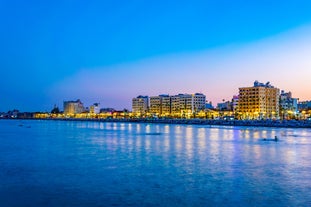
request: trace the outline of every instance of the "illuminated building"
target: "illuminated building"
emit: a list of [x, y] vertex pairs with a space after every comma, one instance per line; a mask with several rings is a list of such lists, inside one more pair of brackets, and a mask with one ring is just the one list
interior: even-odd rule
[[175, 96], [171, 96], [171, 115], [176, 116], [180, 116], [180, 96], [178, 95], [173, 95]]
[[64, 101], [64, 114], [76, 114], [84, 112], [84, 108], [83, 104], [80, 100], [79, 98], [77, 101]]
[[239, 88], [238, 114], [239, 118], [244, 119], [272, 119], [279, 118], [279, 89], [274, 87], [268, 82], [265, 84], [255, 81], [253, 87], [245, 87]]
[[190, 94], [178, 94], [179, 98], [179, 102], [180, 110], [181, 115], [184, 116], [187, 114], [191, 114], [193, 110], [194, 106], [193, 101], [193, 96]]
[[[193, 94], [180, 94], [171, 96], [167, 95], [151, 96], [150, 99], [150, 103], [149, 112], [153, 115], [165, 116], [169, 116], [182, 117], [180, 116], [188, 117], [205, 109], [206, 99], [206, 95], [199, 93]], [[133, 113], [145, 113], [148, 106], [147, 96], [140, 96], [133, 99], [132, 104], [133, 108]]]
[[132, 99], [132, 111], [133, 113], [137, 113], [141, 115], [146, 113], [148, 112], [149, 104], [149, 97], [147, 96], [141, 96], [141, 95], [137, 97]]
[[287, 92], [287, 93], [282, 90], [280, 96], [280, 114], [283, 119], [295, 118], [295, 117], [298, 112], [298, 99], [296, 98], [292, 98], [292, 96], [291, 92]]
[[90, 113], [93, 114], [99, 114], [100, 112], [100, 104], [98, 103], [94, 103], [94, 104], [90, 106]]
[[161, 114], [164, 115], [170, 115], [179, 117], [180, 116], [190, 116], [201, 111], [205, 109], [206, 100], [206, 96], [204, 94], [198, 93], [194, 93], [196, 94], [180, 94], [171, 96], [165, 95], [166, 96], [161, 96]]
[[302, 101], [298, 103], [298, 109], [301, 110], [307, 110], [311, 109], [311, 101]]
[[162, 95], [161, 111], [161, 115], [166, 116], [170, 115], [171, 113], [171, 97], [167, 95]]
[[298, 103], [298, 109], [300, 113], [301, 117], [299, 118], [305, 119], [309, 119], [310, 121], [311, 117], [310, 119], [311, 115], [311, 101], [302, 101]]
[[170, 99], [169, 95], [161, 95], [157, 96], [154, 96], [150, 97], [150, 108], [149, 112], [153, 114], [158, 115], [170, 113]]
[[235, 95], [234, 95], [232, 99], [232, 109], [235, 113], [237, 110], [238, 106], [239, 96]]
[[200, 93], [196, 93], [192, 95], [193, 100], [192, 107], [192, 113], [196, 113], [205, 109], [206, 103], [206, 96], [204, 94]]

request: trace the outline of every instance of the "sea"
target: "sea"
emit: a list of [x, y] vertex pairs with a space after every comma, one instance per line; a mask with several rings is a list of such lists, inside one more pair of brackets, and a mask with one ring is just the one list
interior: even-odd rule
[[[311, 206], [311, 129], [227, 126], [130, 123], [124, 123], [85, 121], [21, 120], [0, 120], [0, 207], [65, 206], [75, 207], [92, 206], [238, 206]], [[274, 140], [277, 135], [278, 141]]]

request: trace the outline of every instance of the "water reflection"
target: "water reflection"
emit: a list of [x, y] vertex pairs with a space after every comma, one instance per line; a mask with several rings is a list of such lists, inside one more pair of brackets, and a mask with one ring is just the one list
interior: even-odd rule
[[[31, 129], [13, 127], [18, 125], [7, 124], [4, 128], [0, 125], [1, 134], [0, 139], [0, 164], [3, 169], [0, 173], [0, 192], [13, 192], [17, 195], [27, 195], [20, 199], [32, 206], [35, 196], [45, 199], [53, 197], [53, 192], [60, 191], [55, 186], [67, 190], [54, 200], [60, 206], [73, 206], [73, 200], [56, 200], [62, 198], [68, 198], [72, 194], [83, 206], [87, 206], [85, 201], [94, 201], [89, 205], [104, 202], [108, 205], [130, 205], [135, 206], [152, 204], [158, 206], [165, 201], [168, 206], [178, 205], [183, 206], [248, 206], [252, 205], [263, 206], [309, 206], [311, 200], [309, 196], [311, 189], [309, 183], [311, 179], [311, 129], [303, 129], [232, 127], [202, 126], [180, 125], [124, 123], [76, 122], [33, 122]], [[263, 138], [272, 138], [279, 136], [280, 142], [263, 141]], [[44, 194], [32, 191], [39, 186], [46, 190]], [[15, 187], [23, 185], [28, 191]], [[11, 198], [11, 206], [23, 206], [15, 204]], [[14, 174], [10, 173], [20, 169]], [[22, 131], [24, 136], [19, 136]]]

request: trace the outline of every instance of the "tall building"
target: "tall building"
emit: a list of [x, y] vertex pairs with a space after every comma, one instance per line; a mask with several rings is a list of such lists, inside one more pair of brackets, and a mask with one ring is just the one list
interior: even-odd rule
[[157, 96], [154, 96], [150, 97], [150, 105], [149, 112], [153, 114], [160, 115], [165, 114], [169, 114], [170, 112], [170, 96], [168, 95], [161, 95]]
[[[149, 113], [162, 116], [169, 116], [169, 115], [177, 117], [184, 116], [190, 116], [201, 111], [205, 109], [206, 100], [206, 96], [201, 93], [197, 93], [193, 94], [180, 94], [171, 96], [167, 95], [151, 96], [149, 102], [150, 100]], [[146, 112], [146, 107], [148, 103], [146, 96], [140, 96], [132, 100], [133, 110], [134, 113], [141, 113]]]
[[64, 108], [64, 114], [76, 114], [84, 112], [85, 109], [84, 108], [83, 104], [80, 100], [79, 98], [78, 100], [74, 101], [65, 101], [63, 102]]
[[163, 95], [162, 98], [161, 109], [161, 113], [163, 116], [167, 116], [171, 114], [171, 96], [167, 95]]
[[197, 113], [205, 109], [206, 100], [206, 96], [204, 94], [200, 93], [197, 93], [193, 94], [180, 94], [172, 96], [171, 97], [171, 114], [174, 116], [184, 116], [186, 113], [188, 116], [194, 114], [192, 113]]
[[178, 95], [173, 95], [175, 96], [171, 96], [171, 115], [176, 116], [180, 116], [181, 111], [180, 102], [180, 96]]
[[193, 110], [194, 106], [193, 101], [193, 96], [190, 94], [178, 94], [179, 98], [180, 113], [183, 115], [186, 114], [191, 114]]
[[150, 106], [149, 111], [150, 113], [158, 115], [161, 114], [162, 109], [161, 111], [162, 100], [161, 96], [151, 96], [150, 99]]
[[132, 99], [132, 112], [135, 113], [144, 114], [148, 112], [149, 104], [149, 97], [147, 96], [141, 96], [141, 95], [137, 97]]
[[192, 112], [195, 113], [196, 113], [205, 109], [206, 103], [206, 96], [204, 94], [200, 93], [194, 93], [196, 94], [192, 95], [193, 99], [193, 105]]
[[262, 118], [266, 119], [279, 118], [279, 89], [274, 87], [268, 82], [265, 84], [255, 81], [253, 87], [245, 87], [239, 88], [239, 93], [238, 110], [239, 118], [246, 119], [262, 119]]

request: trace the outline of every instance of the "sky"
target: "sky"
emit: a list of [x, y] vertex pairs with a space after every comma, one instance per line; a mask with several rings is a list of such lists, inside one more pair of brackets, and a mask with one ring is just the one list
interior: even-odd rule
[[110, 107], [118, 109], [131, 108], [131, 99], [139, 95], [150, 95], [188, 93], [202, 92], [215, 105], [223, 100], [229, 100], [238, 93], [238, 87], [251, 86], [255, 80], [262, 82], [270, 81], [272, 85], [286, 91], [291, 91], [293, 95], [301, 100], [311, 100], [311, 1], [306, 0], [258, 1], [227, 0], [213, 1], [209, 0], [201, 1], [166, 0], [150, 1], [137, 0], [127, 1], [100, 0], [88, 1], [73, 0], [35, 1], [0, 0], [0, 112], [15, 109], [22, 111], [50, 111], [55, 104], [62, 109], [63, 101], [80, 99], [87, 106], [99, 101], [102, 107]]

